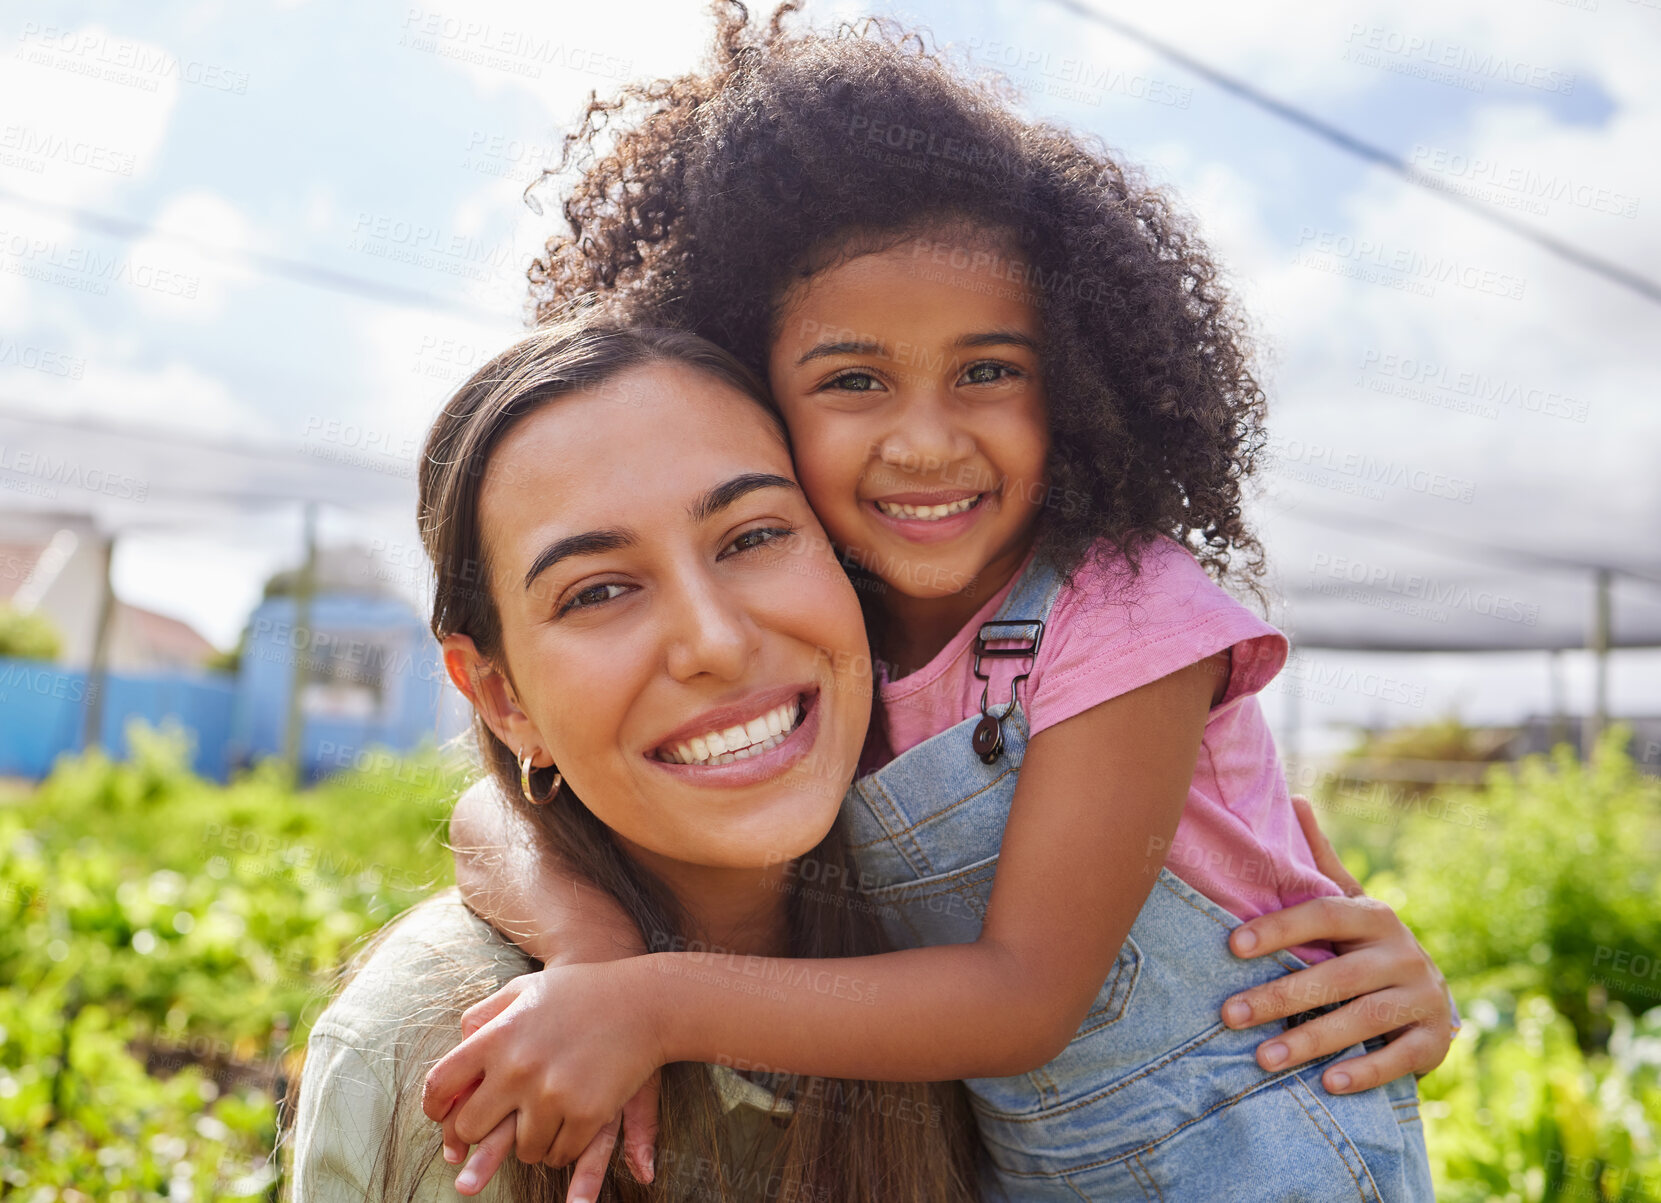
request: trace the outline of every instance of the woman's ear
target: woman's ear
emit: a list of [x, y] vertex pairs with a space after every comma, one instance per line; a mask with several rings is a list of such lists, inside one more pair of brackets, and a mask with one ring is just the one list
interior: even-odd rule
[[495, 735], [517, 755], [524, 749], [530, 749], [534, 759], [543, 755], [542, 737], [519, 705], [511, 681], [479, 653], [472, 639], [467, 635], [451, 634], [442, 639], [441, 648], [446, 672], [459, 691], [465, 696]]

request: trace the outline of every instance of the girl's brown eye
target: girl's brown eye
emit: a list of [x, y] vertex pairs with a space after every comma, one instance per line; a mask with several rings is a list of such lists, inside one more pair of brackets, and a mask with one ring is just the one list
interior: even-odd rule
[[994, 383], [1001, 379], [1017, 374], [1015, 370], [1004, 364], [988, 362], [970, 365], [965, 372], [965, 379], [970, 383]]
[[877, 382], [873, 376], [864, 372], [848, 372], [837, 376], [828, 382], [828, 386], [839, 388], [849, 391], [871, 391], [877, 386]]

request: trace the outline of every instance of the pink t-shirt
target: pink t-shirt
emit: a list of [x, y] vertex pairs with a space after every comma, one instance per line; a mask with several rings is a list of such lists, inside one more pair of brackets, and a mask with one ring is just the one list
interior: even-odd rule
[[[1226, 649], [1233, 649], [1226, 694], [1210, 712], [1187, 802], [1165, 863], [1174, 874], [1242, 920], [1342, 890], [1318, 871], [1294, 811], [1272, 737], [1256, 696], [1284, 665], [1289, 651], [1286, 637], [1228, 595], [1176, 541], [1162, 538], [1143, 551], [1139, 576], [1126, 579], [1094, 558], [1060, 591], [1045, 627], [1037, 660], [1020, 693], [1032, 734]], [[973, 676], [971, 646], [980, 625], [993, 617], [1018, 578], [1019, 571], [923, 669], [891, 682], [878, 666], [878, 686], [892, 755], [899, 754], [979, 712], [982, 682]], [[1009, 682], [1026, 660], [991, 660], [991, 704], [1001, 708], [1009, 700]], [[1309, 962], [1332, 956], [1328, 948], [1306, 946], [1291, 950]]]

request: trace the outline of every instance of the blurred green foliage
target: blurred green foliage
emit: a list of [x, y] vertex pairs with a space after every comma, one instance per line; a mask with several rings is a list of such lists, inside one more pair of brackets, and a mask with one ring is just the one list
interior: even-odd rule
[[[75, 1188], [83, 1196], [127, 1202], [264, 1196], [273, 1184], [276, 1105], [308, 1029], [353, 943], [452, 878], [449, 854], [439, 842], [460, 777], [433, 752], [408, 760], [374, 756], [371, 767], [296, 793], [276, 765], [259, 769], [226, 787], [192, 777], [183, 735], [133, 729], [133, 757], [117, 764], [96, 753], [63, 760], [37, 790], [0, 802], [0, 1130], [0, 1197], [14, 1188]], [[36, 1190], [19, 1198], [53, 1198]]]
[[48, 618], [37, 612], [25, 612], [5, 602], [0, 602], [0, 657], [55, 662], [61, 653], [62, 641], [61, 634]]
[[[182, 736], [136, 732], [132, 759], [117, 765], [96, 754], [64, 760], [39, 788], [0, 796], [0, 1164], [0, 1195], [125, 1203], [269, 1196], [276, 1104], [339, 965], [361, 937], [452, 877], [440, 836], [461, 777], [434, 752], [403, 761], [381, 756], [371, 767], [299, 792], [271, 765], [222, 787], [190, 776]], [[1427, 1132], [1441, 1200], [1661, 1200], [1661, 968], [1661, 783], [1637, 773], [1613, 731], [1592, 765], [1566, 752], [1492, 772], [1485, 787], [1416, 793], [1343, 784], [1319, 797], [1322, 822], [1369, 889], [1398, 907], [1446, 972], [1467, 1024], [1444, 1066], [1421, 1082]]]
[[1428, 1137], [1442, 1200], [1661, 1200], [1661, 817], [1661, 780], [1640, 773], [1624, 750], [1630, 732], [1608, 731], [1591, 763], [1581, 763], [1569, 747], [1490, 772], [1483, 788], [1439, 788], [1424, 796], [1392, 786], [1343, 786], [1318, 799], [1321, 823], [1369, 891], [1395, 906], [1447, 976], [1466, 1023], [1445, 1065], [1421, 1083]]

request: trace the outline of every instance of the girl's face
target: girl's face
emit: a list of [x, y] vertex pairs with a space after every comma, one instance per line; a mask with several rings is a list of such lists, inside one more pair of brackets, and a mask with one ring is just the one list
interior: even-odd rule
[[921, 237], [894, 249], [852, 257], [816, 273], [790, 291], [781, 307], [769, 363], [770, 384], [791, 432], [799, 477], [820, 520], [846, 555], [903, 594], [920, 599], [996, 590], [1011, 576], [1030, 545], [1044, 495], [1043, 476], [1048, 447], [1047, 407], [1040, 371], [1041, 319], [1023, 275], [1024, 259], [1004, 241], [985, 233], [971, 238]]
[[[871, 710], [869, 665], [859, 603], [798, 484], [778, 430], [753, 400], [701, 370], [674, 363], [634, 367], [591, 391], [572, 393], [540, 408], [510, 431], [490, 458], [480, 496], [480, 520], [511, 685], [498, 674], [481, 673], [481, 712], [512, 751], [540, 749], [535, 765], [556, 764], [575, 792], [637, 857], [675, 882], [674, 865], [746, 869], [776, 865], [810, 850], [828, 832], [855, 767]], [[452, 635], [445, 653], [466, 658], [471, 641]]]

